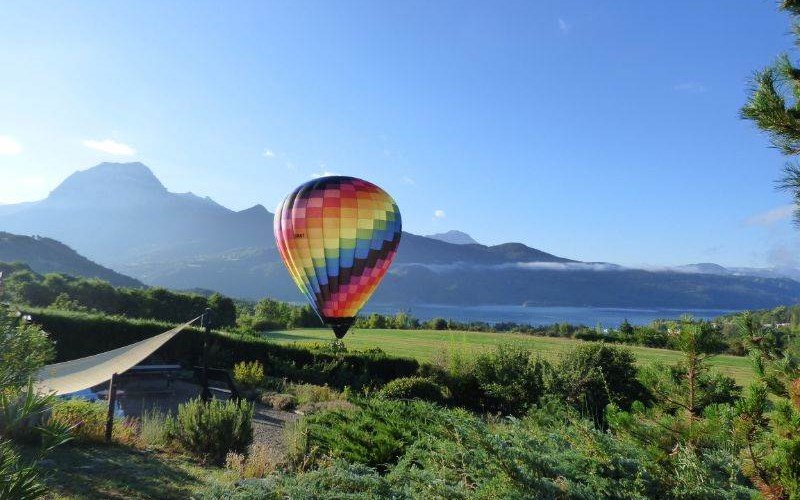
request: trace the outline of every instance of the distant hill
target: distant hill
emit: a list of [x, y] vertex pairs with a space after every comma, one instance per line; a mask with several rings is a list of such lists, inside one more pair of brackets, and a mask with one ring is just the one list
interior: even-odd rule
[[145, 286], [139, 281], [99, 265], [82, 256], [67, 246], [53, 239], [40, 237], [19, 236], [5, 232], [0, 232], [0, 262], [21, 262], [26, 264], [34, 271], [41, 274], [52, 273], [59, 273], [90, 278], [97, 278], [107, 281], [116, 286], [133, 287], [140, 287]]
[[479, 244], [470, 235], [464, 232], [456, 230], [451, 230], [446, 232], [433, 234], [425, 236], [428, 238], [434, 239], [448, 243], [457, 244]]
[[[71, 175], [43, 201], [0, 206], [0, 230], [29, 235], [40, 234], [62, 241], [91, 259], [149, 284], [178, 289], [208, 289], [236, 297], [257, 298], [267, 296], [296, 301], [303, 300], [280, 260], [272, 233], [273, 214], [260, 205], [236, 212], [228, 209], [206, 197], [168, 191], [146, 166], [139, 163], [105, 163]], [[514, 242], [490, 246], [473, 243], [458, 244], [404, 232], [394, 265], [372, 300], [401, 308], [416, 303], [474, 305], [496, 304], [582, 306], [688, 308], [759, 308], [800, 301], [800, 283], [776, 274], [763, 275], [707, 264], [655, 271], [630, 269], [612, 264], [579, 262]]]

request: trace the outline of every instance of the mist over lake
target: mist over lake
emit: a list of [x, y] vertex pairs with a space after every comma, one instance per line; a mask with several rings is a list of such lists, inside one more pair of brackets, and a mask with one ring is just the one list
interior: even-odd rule
[[[599, 324], [606, 327], [616, 327], [626, 319], [633, 325], [646, 325], [657, 319], [676, 319], [687, 313], [697, 319], [710, 319], [734, 311], [723, 309], [673, 309], [651, 308], [646, 309], [630, 308], [572, 307], [535, 307], [500, 305], [471, 306], [467, 307], [443, 305], [414, 305], [404, 310], [421, 320], [429, 320], [438, 317], [466, 322], [479, 321], [488, 323], [513, 322], [522, 324], [545, 325], [564, 322], [592, 326]], [[400, 310], [395, 306], [375, 304], [368, 304], [364, 310], [365, 314], [371, 313], [394, 314]]]

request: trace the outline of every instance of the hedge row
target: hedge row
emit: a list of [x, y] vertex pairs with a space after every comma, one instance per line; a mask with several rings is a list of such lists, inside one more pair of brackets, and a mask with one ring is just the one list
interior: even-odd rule
[[[389, 356], [379, 351], [339, 353], [322, 352], [292, 345], [282, 345], [260, 338], [213, 331], [210, 345], [210, 364], [215, 367], [231, 369], [235, 363], [242, 361], [258, 361], [264, 364], [266, 375], [287, 378], [294, 381], [328, 385], [339, 388], [346, 386], [357, 387], [384, 383], [396, 378], [411, 376], [417, 373], [420, 364], [414, 359]], [[40, 324], [56, 343], [56, 361], [65, 361], [92, 355], [131, 344], [169, 330], [173, 325], [162, 322], [75, 312], [37, 309], [29, 311], [35, 323]], [[188, 367], [199, 363], [202, 352], [202, 330], [190, 327], [178, 335], [158, 351], [157, 356], [164, 361], [180, 363]]]

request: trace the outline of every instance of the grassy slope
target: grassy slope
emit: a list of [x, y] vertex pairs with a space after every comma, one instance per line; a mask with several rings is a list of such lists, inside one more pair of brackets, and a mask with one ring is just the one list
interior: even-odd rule
[[195, 490], [209, 482], [212, 478], [223, 479], [223, 472], [219, 469], [202, 467], [184, 457], [163, 453], [143, 451], [120, 446], [85, 445], [59, 447], [42, 465], [44, 479], [51, 491], [46, 498], [56, 500], [85, 500], [102, 498], [117, 499], [188, 499]]
[[[445, 350], [472, 353], [489, 348], [503, 342], [513, 342], [537, 351], [545, 357], [552, 357], [583, 341], [571, 339], [555, 338], [506, 333], [495, 333], [452, 331], [414, 330], [378, 330], [354, 329], [349, 332], [344, 340], [345, 344], [352, 349], [362, 349], [376, 346], [393, 355], [412, 357], [422, 361], [430, 361]], [[329, 329], [302, 329], [264, 333], [265, 337], [278, 342], [288, 343], [327, 342], [334, 338]], [[724, 373], [735, 378], [739, 384], [748, 384], [754, 375], [748, 358], [721, 355], [713, 358], [712, 363]], [[672, 364], [680, 359], [680, 353], [669, 350], [630, 346], [641, 364], [659, 361]]]

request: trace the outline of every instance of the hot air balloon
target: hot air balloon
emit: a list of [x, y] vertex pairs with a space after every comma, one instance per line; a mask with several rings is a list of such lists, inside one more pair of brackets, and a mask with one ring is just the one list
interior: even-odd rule
[[310, 181], [298, 187], [278, 206], [274, 219], [274, 232], [278, 249], [290, 275], [322, 320], [332, 328], [336, 337], [341, 339], [352, 325], [359, 311], [370, 297], [387, 271], [396, 254], [401, 236], [401, 216], [396, 203], [385, 191], [371, 183], [357, 178], [341, 176], [329, 176]]

